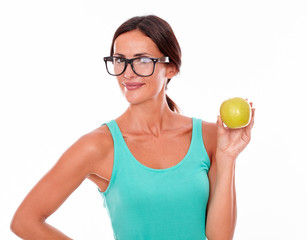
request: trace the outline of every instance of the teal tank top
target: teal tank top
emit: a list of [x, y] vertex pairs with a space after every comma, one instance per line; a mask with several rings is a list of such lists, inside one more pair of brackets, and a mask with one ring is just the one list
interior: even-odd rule
[[193, 118], [192, 138], [189, 149], [185, 157], [177, 165], [164, 169], [155, 169], [147, 167], [135, 159], [125, 142], [120, 130], [115, 120], [106, 123], [112, 135], [114, 143], [114, 161], [111, 179], [107, 188], [104, 192], [100, 192], [104, 200], [104, 205], [110, 218], [115, 240], [205, 240], [206, 211], [209, 194], [209, 188], [208, 171], [210, 167], [210, 161], [203, 142], [202, 133], [202, 120]]

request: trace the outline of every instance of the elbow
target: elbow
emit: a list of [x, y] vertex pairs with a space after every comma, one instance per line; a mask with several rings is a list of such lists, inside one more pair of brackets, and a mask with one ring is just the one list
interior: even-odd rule
[[24, 227], [23, 221], [19, 218], [15, 216], [14, 217], [11, 222], [10, 224], [10, 228], [13, 233], [20, 237], [22, 237], [23, 229], [24, 229], [23, 225]]
[[34, 219], [29, 219], [28, 217], [21, 214], [17, 214], [19, 213], [17, 212], [11, 221], [10, 226], [11, 231], [16, 235], [21, 238], [23, 239], [28, 237], [28, 236], [33, 230], [33, 228], [37, 226], [36, 221], [32, 220]]

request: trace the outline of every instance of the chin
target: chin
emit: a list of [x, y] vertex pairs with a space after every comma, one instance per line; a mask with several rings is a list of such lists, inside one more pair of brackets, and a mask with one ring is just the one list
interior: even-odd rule
[[156, 98], [157, 96], [148, 95], [140, 94], [126, 94], [125, 92], [124, 96], [127, 102], [131, 105], [136, 105], [144, 103], [152, 100]]
[[144, 96], [142, 96], [139, 94], [133, 93], [133, 94], [125, 92], [123, 93], [124, 97], [129, 104], [138, 104], [144, 101]]
[[147, 99], [133, 98], [127, 98], [126, 96], [126, 101], [131, 105], [137, 105], [145, 102], [146, 100]]

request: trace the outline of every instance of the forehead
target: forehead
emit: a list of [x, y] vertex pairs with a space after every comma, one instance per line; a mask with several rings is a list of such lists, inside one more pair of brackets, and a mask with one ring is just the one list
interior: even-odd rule
[[117, 37], [114, 43], [114, 54], [119, 54], [123, 55], [127, 57], [132, 57], [138, 54], [142, 53], [146, 53], [153, 56], [158, 57], [162, 54], [161, 53], [156, 45], [152, 40], [152, 39], [145, 35], [145, 34], [138, 30], [134, 30], [122, 34]]

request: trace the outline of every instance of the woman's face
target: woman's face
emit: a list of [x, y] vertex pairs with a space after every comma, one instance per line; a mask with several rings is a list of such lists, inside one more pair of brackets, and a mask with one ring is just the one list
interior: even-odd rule
[[[124, 73], [117, 77], [121, 89], [125, 97], [130, 104], [139, 104], [147, 101], [165, 97], [165, 86], [168, 78], [172, 78], [174, 76], [172, 64], [157, 63], [153, 75], [146, 77], [137, 76], [133, 71], [129, 63]], [[129, 59], [139, 57], [161, 58], [163, 55], [153, 41], [139, 30], [134, 30], [118, 36], [114, 43], [114, 56], [123, 57]]]

